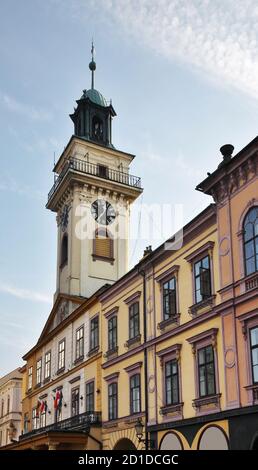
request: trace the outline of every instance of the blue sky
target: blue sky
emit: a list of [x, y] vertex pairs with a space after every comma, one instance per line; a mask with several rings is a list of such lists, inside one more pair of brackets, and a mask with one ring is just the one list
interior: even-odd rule
[[[68, 114], [73, 110], [74, 101], [80, 97], [82, 89], [90, 87], [89, 63], [91, 37], [95, 40], [97, 69], [95, 85], [107, 99], [111, 98], [118, 117], [113, 122], [113, 141], [116, 148], [136, 154], [131, 172], [142, 177], [144, 189], [143, 203], [183, 203], [185, 223], [211, 201], [193, 188], [204, 178], [207, 172], [215, 169], [220, 160], [219, 147], [225, 143], [233, 143], [236, 152], [256, 136], [258, 127], [258, 9], [256, 1], [206, 0], [93, 0], [10, 0], [0, 3], [0, 132], [1, 154], [0, 193], [1, 216], [0, 247], [0, 376], [22, 364], [21, 356], [35, 343], [51, 309], [52, 295], [55, 289], [56, 247], [56, 228], [55, 215], [45, 209], [46, 198], [53, 181], [52, 169], [54, 152], [58, 156], [70, 138], [73, 128]], [[146, 242], [133, 244], [131, 262], [136, 263]]]

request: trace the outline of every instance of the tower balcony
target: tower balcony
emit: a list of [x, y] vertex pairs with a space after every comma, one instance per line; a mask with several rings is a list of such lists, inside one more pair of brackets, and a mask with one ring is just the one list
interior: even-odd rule
[[64, 184], [69, 182], [73, 179], [85, 183], [85, 176], [88, 175], [87, 182], [94, 184], [100, 184], [105, 187], [105, 182], [111, 182], [116, 186], [116, 190], [118, 190], [118, 186], [120, 186], [121, 191], [131, 194], [135, 199], [142, 191], [141, 182], [141, 178], [118, 170], [113, 169], [103, 165], [100, 165], [73, 158], [68, 159], [61, 172], [56, 178], [52, 187], [48, 194], [48, 201], [46, 207], [53, 210], [53, 202], [59, 191]]

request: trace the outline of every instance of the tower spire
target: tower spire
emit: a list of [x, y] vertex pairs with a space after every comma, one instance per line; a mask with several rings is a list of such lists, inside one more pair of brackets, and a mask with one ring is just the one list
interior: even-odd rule
[[94, 89], [94, 72], [96, 69], [96, 64], [94, 60], [94, 54], [95, 50], [93, 40], [92, 38], [92, 44], [91, 51], [92, 59], [90, 63], [89, 64], [89, 68], [91, 71], [92, 76], [91, 79], [91, 89]]

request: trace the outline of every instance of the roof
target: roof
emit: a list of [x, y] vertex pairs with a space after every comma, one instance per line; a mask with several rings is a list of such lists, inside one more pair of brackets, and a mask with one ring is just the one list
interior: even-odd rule
[[10, 372], [1, 378], [0, 379], [0, 387], [7, 383], [9, 381], [13, 379], [20, 379], [22, 378], [22, 374], [20, 372], [20, 368], [16, 368], [16, 369]]
[[94, 89], [88, 89], [90, 90], [85, 90], [84, 89], [83, 94], [80, 99], [84, 99], [89, 98], [91, 102], [103, 107], [107, 107], [109, 106], [105, 98], [98, 90]]

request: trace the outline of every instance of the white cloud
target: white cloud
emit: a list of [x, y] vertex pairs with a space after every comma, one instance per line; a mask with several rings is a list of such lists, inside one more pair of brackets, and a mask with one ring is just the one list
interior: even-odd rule
[[[138, 42], [152, 49], [170, 60], [176, 60], [194, 67], [220, 85], [233, 87], [246, 93], [253, 97], [258, 98], [258, 9], [256, 0], [139, 0], [91, 0], [92, 9], [97, 10], [103, 19], [114, 22], [116, 27], [125, 35], [132, 37]], [[80, 6], [77, 14], [84, 19], [89, 2], [81, 1], [76, 5]]]
[[52, 304], [52, 298], [50, 295], [26, 289], [18, 288], [14, 286], [0, 282], [0, 292], [2, 292], [22, 299], [45, 303]]
[[10, 111], [18, 114], [30, 119], [34, 121], [48, 121], [52, 119], [52, 114], [47, 111], [42, 109], [38, 109], [29, 105], [23, 103], [18, 101], [13, 97], [12, 97], [7, 94], [1, 94], [0, 96], [2, 104]]

